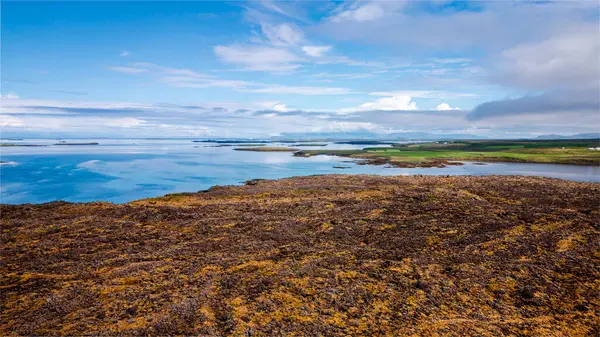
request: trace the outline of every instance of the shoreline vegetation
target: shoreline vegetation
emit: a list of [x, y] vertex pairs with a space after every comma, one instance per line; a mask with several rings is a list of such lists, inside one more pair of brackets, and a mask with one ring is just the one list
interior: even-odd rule
[[298, 157], [307, 157], [323, 155], [346, 157], [358, 159], [358, 164], [365, 165], [388, 165], [392, 167], [444, 167], [448, 165], [463, 165], [459, 161], [544, 163], [600, 166], [600, 151], [598, 151], [599, 140], [579, 140], [489, 141], [485, 141], [452, 141], [405, 144], [393, 144], [389, 147], [375, 147], [352, 150], [302, 150], [293, 154]]
[[600, 212], [597, 201], [600, 184], [535, 177], [504, 176], [464, 177], [343, 175], [339, 174], [269, 180], [255, 179], [242, 186], [215, 186], [203, 192], [173, 194], [124, 204], [56, 202], [38, 205], [0, 205], [2, 233], [0, 335], [78, 335], [127, 336], [140, 335], [344, 336], [381, 335], [410, 336], [598, 336], [600, 260]]

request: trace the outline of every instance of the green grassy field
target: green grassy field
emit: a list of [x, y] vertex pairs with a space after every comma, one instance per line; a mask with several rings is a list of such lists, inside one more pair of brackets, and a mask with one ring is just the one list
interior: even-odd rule
[[301, 156], [326, 155], [333, 155], [360, 158], [372, 159], [376, 158], [385, 159], [392, 164], [420, 164], [435, 161], [490, 161], [513, 162], [552, 163], [566, 164], [595, 165], [600, 165], [600, 151], [589, 149], [599, 147], [599, 140], [575, 140], [525, 141], [492, 141], [469, 141], [420, 143], [416, 144], [395, 144], [390, 148], [373, 147], [360, 150], [310, 150], [302, 151]]

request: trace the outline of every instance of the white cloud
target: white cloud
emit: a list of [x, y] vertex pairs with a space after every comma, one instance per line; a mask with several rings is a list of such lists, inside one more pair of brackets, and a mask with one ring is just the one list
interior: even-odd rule
[[419, 98], [433, 98], [436, 93], [435, 91], [425, 90], [407, 90], [403, 91], [381, 92], [373, 92], [369, 93], [369, 95], [378, 96], [407, 96]]
[[239, 91], [263, 93], [282, 94], [307, 95], [335, 95], [348, 94], [353, 92], [346, 88], [328, 87], [299, 86], [297, 86], [268, 85], [260, 88], [244, 89]]
[[381, 126], [374, 123], [368, 122], [359, 122], [337, 121], [331, 121], [322, 126], [318, 126], [314, 127], [309, 131], [314, 132], [344, 132], [360, 130], [364, 130], [375, 131], [382, 128]]
[[136, 118], [119, 118], [117, 119], [107, 119], [104, 124], [105, 125], [111, 127], [131, 128], [143, 126], [147, 121]]
[[473, 60], [469, 58], [433, 58], [432, 61], [436, 63], [443, 64], [452, 64], [469, 63], [473, 62]]
[[374, 92], [369, 93], [369, 95], [376, 96], [409, 96], [413, 98], [427, 98], [444, 99], [448, 99], [471, 98], [478, 97], [478, 94], [470, 93], [462, 93], [446, 91], [426, 90], [405, 90], [403, 91]]
[[15, 117], [10, 115], [0, 114], [0, 127], [23, 127], [26, 125], [25, 124], [21, 118]]
[[204, 88], [215, 87], [235, 89], [241, 89], [246, 87], [250, 87], [259, 85], [258, 83], [236, 80], [224, 80], [213, 78], [201, 78], [186, 76], [164, 76], [158, 80], [162, 82], [171, 86], [177, 87], [196, 88]]
[[315, 82], [333, 82], [333, 79], [341, 79], [345, 80], [352, 79], [368, 78], [374, 76], [373, 72], [363, 73], [334, 73], [322, 72], [320, 73], [312, 74], [307, 77], [316, 78], [310, 81]]
[[143, 62], [135, 62], [130, 64], [133, 68], [145, 69], [145, 71], [156, 72], [166, 75], [179, 75], [193, 77], [212, 77], [212, 76], [204, 74], [199, 73], [190, 69], [182, 68], [178, 68], [164, 67], [153, 63]]
[[378, 4], [372, 2], [353, 9], [345, 10], [339, 13], [330, 19], [334, 22], [353, 21], [360, 22], [376, 20], [384, 16], [385, 12], [383, 8]]
[[0, 97], [3, 99], [19, 99], [19, 96], [14, 93], [10, 92], [5, 95], [1, 95]]
[[329, 46], [304, 46], [303, 45], [302, 50], [306, 55], [313, 57], [319, 57], [324, 56], [322, 55], [326, 53], [333, 47]]
[[[385, 133], [391, 130], [449, 133], [465, 130], [483, 135], [501, 135], [505, 132], [510, 132], [514, 135], [525, 136], [534, 132], [554, 133], [559, 132], [593, 132], [600, 121], [598, 114], [574, 113], [567, 116], [563, 114], [525, 115], [516, 120], [514, 115], [500, 116], [489, 121], [485, 118], [465, 119], [466, 111], [419, 111], [410, 97], [384, 97], [374, 102], [366, 103], [343, 114], [327, 111], [317, 113], [291, 108], [277, 100], [259, 103], [219, 102], [203, 102], [199, 105], [153, 104], [126, 102], [60, 101], [30, 99], [11, 99], [4, 102], [0, 122], [1, 131], [17, 134], [30, 133], [85, 135], [89, 137], [109, 135], [127, 137], [216, 135], [226, 137], [263, 137], [267, 135], [290, 132], [339, 132], [364, 131]], [[56, 109], [67, 108], [68, 115], [40, 115], [47, 107]], [[29, 112], [16, 115], [5, 112], [7, 104], [11, 108], [20, 107]], [[266, 109], [274, 110], [272, 114], [257, 114], [251, 113]], [[217, 112], [213, 107], [223, 107]], [[247, 109], [240, 113], [235, 109]]]
[[369, 111], [378, 110], [382, 111], [405, 110], [417, 110], [417, 106], [410, 96], [398, 95], [393, 96], [381, 98], [373, 102], [367, 102], [353, 108], [348, 108], [340, 109], [339, 112], [344, 113], [363, 111]]
[[286, 49], [256, 46], [239, 45], [223, 46], [214, 46], [214, 51], [216, 56], [226, 63], [242, 66], [244, 70], [259, 71], [268, 71], [283, 72], [295, 70], [301, 65], [297, 64], [305, 60], [297, 56]]
[[286, 105], [281, 103], [277, 101], [266, 101], [264, 102], [258, 102], [257, 104], [265, 109], [280, 112], [285, 112], [289, 111], [289, 110]]
[[463, 10], [453, 11], [443, 5], [443, 1], [427, 2], [435, 9], [439, 9], [443, 14], [437, 11], [422, 11], [416, 15], [411, 11], [402, 11], [402, 1], [382, 1], [363, 5], [380, 7], [382, 14], [371, 20], [364, 20], [358, 24], [355, 12], [362, 7], [352, 7], [339, 12], [333, 12], [330, 20], [324, 20], [314, 31], [341, 39], [368, 43], [369, 45], [400, 46], [407, 50], [416, 45], [442, 51], [455, 50], [471, 51], [473, 47], [479, 50], [490, 51], [494, 54], [518, 44], [544, 40], [559, 33], [578, 33], [586, 29], [594, 29], [598, 32], [598, 22], [597, 18], [598, 2], [588, 1], [594, 8], [582, 9], [579, 1], [549, 1], [535, 2], [489, 1], [477, 2], [478, 10]]
[[130, 74], [134, 74], [145, 73], [149, 71], [148, 69], [143, 68], [131, 67], [127, 67], [118, 66], [114, 67], [107, 67], [107, 69], [123, 73]]
[[[349, 94], [353, 92], [347, 88], [333, 87], [291, 86], [236, 80], [221, 79], [214, 76], [206, 75], [199, 73], [189, 69], [184, 69], [165, 67], [150, 63], [139, 62], [137, 63], [132, 63], [130, 67], [109, 67], [109, 69], [123, 72], [122, 68], [135, 69], [135, 71], [124, 71], [128, 74], [136, 74], [142, 72], [148, 73], [149, 75], [158, 77], [158, 81], [174, 87], [193, 88], [207, 88], [212, 87], [227, 88], [242, 92], [249, 92], [279, 94], [318, 95], [332, 95]], [[259, 62], [248, 65], [254, 69], [261, 67], [272, 69], [276, 69], [272, 65], [264, 65]], [[237, 54], [234, 52], [227, 57], [239, 57], [244, 53]], [[230, 61], [235, 61], [231, 58]]]
[[458, 107], [453, 108], [447, 103], [440, 103], [436, 108], [436, 110], [440, 111], [455, 110], [462, 110]]
[[267, 38], [273, 46], [295, 46], [303, 40], [303, 36], [302, 32], [298, 29], [289, 24], [285, 24], [273, 25], [266, 23], [261, 23], [262, 32]]
[[593, 84], [597, 85], [600, 80], [600, 35], [596, 27], [591, 32], [557, 36], [541, 42], [522, 44], [504, 51], [499, 61], [492, 79], [504, 84], [515, 85], [527, 89], [553, 89], [558, 87], [571, 86], [578, 87]]
[[121, 52], [120, 56], [125, 57], [130, 55], [130, 52], [125, 50], [122, 52]]

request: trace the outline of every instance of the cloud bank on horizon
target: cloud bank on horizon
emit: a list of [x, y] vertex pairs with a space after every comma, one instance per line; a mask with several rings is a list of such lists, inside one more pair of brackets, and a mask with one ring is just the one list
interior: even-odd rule
[[549, 133], [573, 134], [600, 131], [600, 6], [596, 1], [519, 2], [411, 1], [331, 2], [285, 2], [263, 1], [226, 3], [210, 2], [97, 2], [39, 3], [3, 2], [2, 7], [2, 90], [0, 124], [3, 137], [23, 136], [206, 137], [265, 137], [286, 134], [388, 134], [402, 132], [458, 133], [489, 137], [526, 137]]

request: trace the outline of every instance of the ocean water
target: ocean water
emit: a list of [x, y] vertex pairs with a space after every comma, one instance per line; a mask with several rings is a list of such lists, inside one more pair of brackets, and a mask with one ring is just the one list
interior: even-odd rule
[[[47, 147], [0, 147], [0, 160], [7, 163], [0, 165], [0, 202], [12, 204], [21, 203], [41, 203], [59, 200], [75, 202], [102, 201], [120, 203], [178, 192], [193, 192], [206, 189], [215, 185], [235, 185], [254, 178], [276, 179], [285, 177], [332, 173], [345, 174], [410, 175], [414, 174], [435, 175], [479, 175], [502, 174], [552, 177], [576, 181], [600, 182], [600, 167], [545, 164], [501, 163], [487, 163], [483, 166], [468, 162], [463, 166], [451, 166], [444, 168], [389, 168], [382, 166], [357, 165], [346, 158], [327, 156], [319, 156], [308, 158], [293, 157], [292, 152], [256, 152], [234, 151], [232, 147], [216, 147], [210, 143], [194, 143], [189, 140], [88, 139], [68, 141], [97, 142], [101, 145], [89, 146], [80, 145], [68, 146], [58, 146], [56, 140], [41, 140], [9, 141], [15, 143], [45, 144]], [[366, 146], [328, 143], [324, 149], [343, 149], [362, 148]], [[291, 144], [275, 144], [269, 146], [291, 146]], [[351, 168], [339, 169], [333, 166], [346, 166]]]

